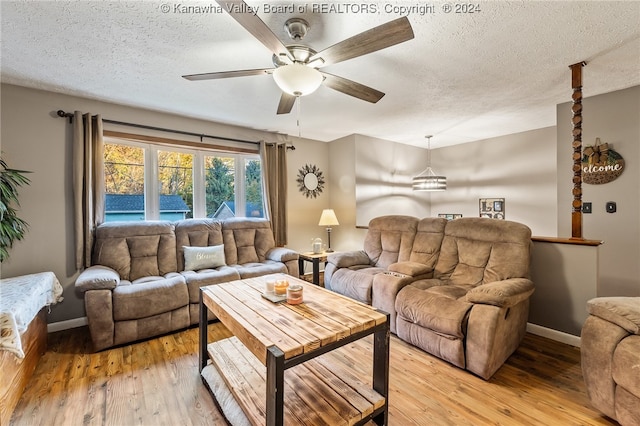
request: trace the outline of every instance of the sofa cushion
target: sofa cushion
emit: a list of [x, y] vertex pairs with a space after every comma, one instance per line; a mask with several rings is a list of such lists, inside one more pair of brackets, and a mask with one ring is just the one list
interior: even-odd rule
[[370, 259], [370, 263], [374, 264], [376, 267], [385, 268], [393, 263], [406, 261], [410, 260], [411, 252], [419, 220], [415, 217], [399, 215], [390, 215], [374, 218], [369, 223], [369, 228], [365, 237], [364, 244], [364, 250]]
[[442, 240], [444, 236], [444, 230], [448, 221], [443, 218], [423, 218], [418, 222], [416, 233], [410, 255], [409, 261], [422, 264], [432, 269], [435, 265], [439, 254]]
[[163, 276], [168, 273], [177, 271], [174, 225], [169, 222], [159, 221], [155, 222], [107, 222], [97, 227], [93, 255], [93, 264], [107, 266], [119, 273], [121, 279], [132, 281], [145, 276]]
[[436, 286], [423, 290], [412, 285], [408, 285], [398, 293], [395, 305], [398, 317], [443, 335], [462, 339], [465, 335], [468, 313], [473, 305], [460, 299], [466, 294], [467, 289], [455, 286]]
[[117, 272], [112, 269], [111, 268], [99, 265], [95, 265], [85, 269], [79, 276], [75, 282], [75, 286], [81, 293], [89, 290], [106, 289], [114, 289], [120, 282], [120, 277]]
[[241, 265], [251, 263], [261, 263], [265, 261], [267, 252], [272, 249], [275, 245], [273, 234], [269, 221], [265, 219], [253, 218], [231, 218], [226, 220], [222, 224], [223, 242], [224, 244], [226, 261], [228, 265]]
[[147, 317], [174, 310], [187, 305], [189, 301], [189, 297], [185, 279], [183, 276], [177, 274], [169, 278], [157, 277], [146, 277], [139, 282], [127, 285], [123, 282], [113, 290], [113, 316], [115, 321], [129, 320]]
[[175, 229], [177, 252], [177, 264], [179, 272], [185, 270], [184, 255], [184, 246], [195, 247], [217, 246], [223, 244], [222, 230], [222, 226], [220, 221], [213, 219], [200, 218], [202, 219], [186, 219], [175, 222]]
[[240, 275], [234, 267], [224, 266], [217, 269], [205, 269], [197, 271], [185, 271], [181, 272], [185, 279], [188, 289], [190, 303], [199, 303], [199, 291], [200, 287], [232, 281], [240, 279]]
[[613, 354], [612, 371], [612, 376], [617, 385], [622, 387], [640, 399], [640, 336], [636, 335], [631, 335], [622, 340], [616, 347]]
[[369, 266], [371, 262], [365, 251], [349, 251], [343, 252], [333, 253], [327, 256], [327, 262], [333, 264], [338, 268], [349, 268], [358, 265], [362, 267], [365, 266]]
[[285, 263], [291, 261], [297, 261], [299, 257], [299, 253], [289, 248], [283, 247], [275, 247], [266, 252], [266, 258], [269, 260]]
[[396, 327], [398, 337], [411, 344], [452, 364], [461, 368], [466, 368], [465, 351], [465, 344], [464, 339], [440, 334], [432, 330], [420, 326], [398, 315]]
[[240, 265], [234, 265], [233, 268], [236, 269], [241, 278], [248, 278], [260, 276], [269, 274], [278, 273], [283, 273], [287, 275], [288, 271], [284, 263], [269, 261], [259, 263], [247, 263]]
[[509, 307], [514, 306], [528, 299], [534, 293], [534, 286], [533, 282], [525, 278], [512, 278], [506, 280], [484, 284], [471, 289], [465, 294], [465, 301], [472, 303], [478, 303], [503, 307]]
[[587, 310], [590, 314], [601, 318], [623, 328], [633, 334], [640, 334], [640, 297], [601, 297], [592, 299], [587, 302]]
[[376, 267], [365, 267], [352, 270], [347, 268], [337, 269], [334, 273], [331, 280], [331, 290], [367, 304], [371, 304], [372, 298], [371, 294], [374, 276], [384, 272], [384, 268]]
[[387, 270], [390, 272], [402, 275], [414, 277], [428, 276], [433, 274], [433, 269], [429, 266], [422, 263], [408, 261], [410, 262], [400, 262], [394, 263], [388, 266]]
[[450, 221], [446, 224], [444, 237], [434, 273], [434, 277], [453, 284], [476, 285], [513, 278], [528, 278], [529, 274], [531, 242], [531, 230], [526, 226], [516, 222], [483, 218], [462, 218]]
[[617, 386], [615, 392], [615, 418], [619, 423], [621, 425], [640, 425], [640, 410], [637, 409], [640, 405], [640, 398], [636, 395], [634, 395], [621, 386]]
[[190, 314], [188, 306], [183, 306], [171, 311], [161, 313], [153, 316], [129, 320], [119, 321], [114, 324], [114, 340], [113, 344], [117, 345], [151, 337], [188, 327], [190, 324]]
[[187, 270], [193, 271], [205, 269], [211, 269], [226, 265], [223, 245], [215, 245], [217, 246], [195, 247], [183, 246], [184, 258], [184, 269]]

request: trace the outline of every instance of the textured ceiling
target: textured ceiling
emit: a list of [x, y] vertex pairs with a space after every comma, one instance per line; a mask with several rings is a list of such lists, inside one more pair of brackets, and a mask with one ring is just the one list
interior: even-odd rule
[[[591, 96], [640, 84], [640, 1], [565, 1], [517, 2], [489, 1], [473, 2], [480, 7], [473, 13], [445, 13], [445, 2], [328, 2], [263, 2], [246, 0], [284, 43], [290, 42], [282, 23], [293, 16], [306, 18], [312, 26], [303, 42], [318, 51], [346, 38], [399, 17], [401, 7], [431, 5], [426, 14], [416, 10], [408, 15], [416, 37], [402, 44], [323, 68], [327, 71], [386, 92], [380, 103], [370, 104], [324, 87], [301, 100], [301, 136], [326, 141], [356, 133], [414, 145], [424, 145], [425, 134], [433, 134], [432, 147], [444, 146], [555, 125], [556, 105], [571, 100], [570, 65], [583, 60], [588, 63], [583, 72], [584, 96]], [[216, 2], [145, 1], [1, 1], [1, 76], [3, 82], [259, 129], [297, 135], [295, 106], [291, 114], [275, 116], [280, 93], [270, 75], [190, 82], [180, 77], [185, 74], [272, 67], [271, 53], [226, 13], [209, 9]], [[293, 5], [295, 13], [273, 13], [273, 5]], [[203, 10], [186, 13], [186, 6], [202, 6]]]

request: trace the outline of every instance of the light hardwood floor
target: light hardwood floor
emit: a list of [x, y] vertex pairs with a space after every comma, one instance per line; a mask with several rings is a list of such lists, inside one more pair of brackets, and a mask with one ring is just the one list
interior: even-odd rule
[[[49, 349], [40, 362], [12, 417], [11, 425], [49, 425], [62, 426], [87, 425], [224, 425], [224, 420], [201, 380], [198, 371], [198, 329], [194, 328], [157, 338], [92, 354], [87, 328], [78, 328], [49, 335]], [[581, 375], [579, 349], [527, 333], [524, 343], [491, 380], [486, 381], [446, 363], [392, 336], [390, 358], [390, 397], [389, 424], [398, 426], [413, 425], [612, 425], [616, 424], [598, 413], [589, 403]], [[350, 345], [349, 351], [362, 354], [363, 362], [353, 366], [366, 377], [370, 377], [371, 338]], [[209, 341], [229, 337], [229, 332], [221, 323], [214, 323], [209, 326]]]

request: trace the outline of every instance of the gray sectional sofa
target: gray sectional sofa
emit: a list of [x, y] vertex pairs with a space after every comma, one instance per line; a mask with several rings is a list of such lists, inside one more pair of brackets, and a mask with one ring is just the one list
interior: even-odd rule
[[330, 254], [325, 270], [325, 287], [374, 306], [390, 314], [391, 330], [400, 338], [432, 354], [488, 380], [516, 349], [524, 337], [529, 310], [529, 299], [535, 288], [529, 276], [532, 243], [530, 229], [525, 225], [510, 221], [482, 218], [462, 218], [450, 221], [440, 218], [419, 218], [395, 215], [375, 218], [370, 221], [363, 250]]
[[298, 277], [298, 252], [282, 247], [276, 247], [270, 222], [264, 219], [235, 218], [220, 221], [211, 219], [188, 219], [180, 221], [107, 222], [96, 228], [91, 267], [83, 271], [76, 280], [76, 289], [83, 294], [90, 332], [95, 350], [151, 337], [187, 327], [198, 322], [199, 287], [203, 286], [274, 273], [285, 273]]

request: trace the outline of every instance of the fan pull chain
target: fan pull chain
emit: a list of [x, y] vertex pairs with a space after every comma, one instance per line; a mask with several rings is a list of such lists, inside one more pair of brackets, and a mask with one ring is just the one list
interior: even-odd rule
[[301, 109], [301, 96], [299, 96], [298, 95], [296, 105], [297, 103], [297, 121], [298, 133], [298, 137], [301, 138], [301, 127], [300, 123]]

